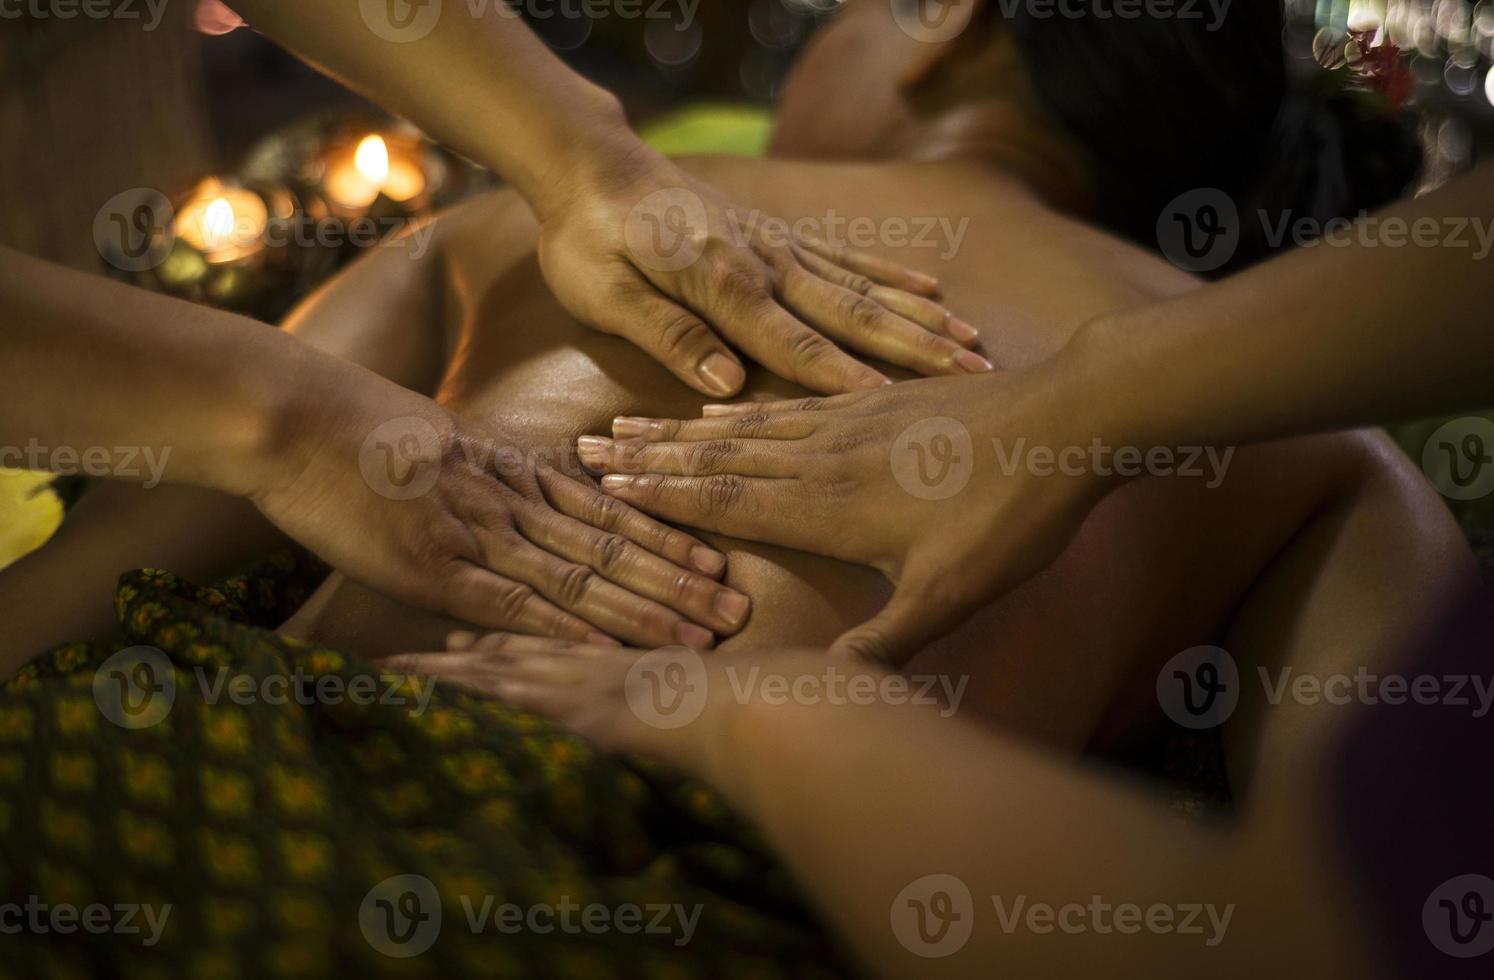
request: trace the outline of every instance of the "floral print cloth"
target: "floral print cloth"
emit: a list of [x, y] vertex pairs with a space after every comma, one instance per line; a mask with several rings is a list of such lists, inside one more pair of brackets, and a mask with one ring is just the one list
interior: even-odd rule
[[208, 589], [151, 569], [123, 576], [116, 596], [123, 641], [63, 646], [33, 662], [0, 688], [0, 977], [310, 977], [338, 975], [532, 977], [720, 977], [837, 976], [848, 971], [841, 953], [815, 923], [787, 875], [712, 791], [641, 761], [603, 755], [543, 720], [423, 679], [386, 675], [337, 653], [272, 632], [310, 593], [325, 570], [298, 554], [281, 556]]

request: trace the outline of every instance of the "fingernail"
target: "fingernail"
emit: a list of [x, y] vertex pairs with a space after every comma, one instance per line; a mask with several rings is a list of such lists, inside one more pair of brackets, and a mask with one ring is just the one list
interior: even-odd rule
[[707, 649], [712, 646], [714, 639], [712, 632], [692, 623], [682, 623], [677, 627], [676, 634], [678, 641], [688, 647], [696, 649]]
[[652, 420], [643, 418], [631, 417], [615, 417], [612, 424], [612, 430], [614, 438], [631, 438], [642, 437], [648, 434], [652, 425]]
[[855, 382], [856, 387], [860, 389], [873, 390], [893, 383], [890, 379], [878, 372], [870, 371], [858, 376]]
[[692, 564], [700, 571], [713, 576], [720, 573], [726, 565], [726, 557], [720, 553], [702, 546], [696, 546], [691, 549], [690, 556]]
[[465, 630], [453, 630], [448, 635], [446, 641], [447, 650], [453, 652], [467, 650], [477, 642], [477, 633]]
[[935, 277], [919, 272], [913, 272], [912, 275], [915, 286], [920, 289], [929, 292], [937, 292], [940, 286], [939, 280]]
[[744, 409], [732, 404], [707, 404], [702, 406], [702, 417], [718, 417], [740, 413]]
[[963, 343], [975, 342], [979, 337], [978, 331], [970, 324], [958, 318], [951, 317], [947, 326], [948, 332], [953, 339]]
[[714, 604], [715, 611], [729, 624], [734, 627], [739, 626], [745, 618], [750, 606], [750, 600], [746, 595], [728, 590], [724, 590], [717, 595]]
[[604, 475], [601, 481], [602, 487], [607, 490], [615, 490], [613, 491], [625, 490], [632, 486], [635, 478], [627, 475], [615, 474]]
[[706, 357], [697, 368], [697, 374], [712, 391], [722, 395], [733, 395], [740, 389], [745, 380], [745, 371], [739, 363], [727, 355], [720, 352], [715, 352]]
[[988, 360], [972, 351], [966, 350], [960, 350], [955, 357], [955, 362], [966, 371], [972, 373], [980, 373], [993, 371], [994, 367]]
[[592, 645], [616, 647], [620, 647], [621, 643], [612, 637], [599, 632], [594, 631], [586, 635], [585, 642]]
[[604, 464], [608, 459], [613, 442], [605, 437], [591, 436], [582, 436], [577, 439], [577, 446], [578, 454], [584, 463], [589, 465], [598, 464]]

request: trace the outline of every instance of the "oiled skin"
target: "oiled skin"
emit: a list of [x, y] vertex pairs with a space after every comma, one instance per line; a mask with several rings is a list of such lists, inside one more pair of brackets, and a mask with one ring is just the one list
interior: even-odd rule
[[[1079, 747], [1087, 741], [1129, 675], [1143, 676], [1187, 645], [1226, 639], [1233, 621], [1246, 613], [1252, 585], [1279, 567], [1288, 579], [1272, 600], [1286, 618], [1307, 589], [1313, 562], [1283, 563], [1282, 552], [1314, 520], [1346, 507], [1374, 508], [1383, 536], [1339, 545], [1397, 552], [1402, 581], [1367, 578], [1346, 592], [1383, 617], [1386, 644], [1413, 625], [1448, 580], [1467, 571], [1466, 560], [1437, 500], [1382, 434], [1359, 433], [1303, 439], [1238, 451], [1219, 487], [1207, 488], [1208, 478], [1154, 478], [1135, 482], [1101, 506], [1060, 561], [1028, 584], [991, 604], [962, 629], [913, 661], [909, 671], [971, 675], [966, 705], [1060, 745]], [[608, 433], [613, 416], [695, 417], [703, 401], [632, 345], [581, 327], [546, 292], [534, 255], [535, 225], [520, 200], [501, 192], [440, 218], [430, 252], [418, 260], [396, 245], [362, 263], [298, 311], [290, 326], [307, 340], [368, 364], [461, 410], [497, 422], [523, 446], [573, 468], [571, 445], [580, 433]], [[911, 233], [933, 217], [966, 230], [957, 250], [947, 236], [934, 247], [876, 247], [876, 252], [940, 276], [948, 305], [981, 329], [984, 351], [1000, 366], [1017, 366], [1050, 356], [1086, 319], [1194, 285], [1192, 279], [1156, 258], [1048, 210], [1000, 173], [969, 164], [846, 165], [701, 159], [688, 165], [748, 207], [786, 218], [844, 216], [908, 219]], [[728, 583], [754, 597], [749, 625], [723, 646], [761, 649], [821, 645], [876, 609], [887, 593], [886, 581], [874, 571], [783, 549], [713, 537], [729, 556]], [[438, 649], [450, 624], [335, 578], [288, 628], [368, 655]], [[758, 370], [750, 379], [745, 397], [791, 397], [804, 391]], [[977, 449], [982, 465], [996, 465], [993, 451]]]

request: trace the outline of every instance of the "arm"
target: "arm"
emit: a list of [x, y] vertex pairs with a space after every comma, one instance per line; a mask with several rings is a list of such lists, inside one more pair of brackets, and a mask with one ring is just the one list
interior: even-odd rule
[[[1217, 447], [1478, 406], [1494, 397], [1488, 366], [1494, 362], [1494, 275], [1483, 265], [1486, 240], [1472, 248], [1319, 244], [1290, 252], [1220, 283], [1092, 322], [1048, 362], [992, 378], [931, 379], [828, 399], [707, 406], [702, 421], [618, 419], [612, 440], [589, 438], [581, 455], [617, 497], [674, 522], [870, 564], [888, 574], [898, 587], [882, 613], [838, 640], [836, 650], [899, 662], [1059, 556], [1097, 501], [1120, 482], [1143, 474], [1153, 449], [1176, 462], [1174, 447]], [[1429, 195], [1391, 207], [1376, 218], [1435, 224], [1465, 218], [1486, 238], [1494, 228], [1494, 164], [1489, 164]], [[956, 448], [970, 478], [949, 494], [929, 496], [913, 481], [924, 454], [948, 453]], [[1018, 444], [1046, 452], [1046, 462], [1008, 462]]]
[[102, 471], [122, 479], [195, 485], [250, 498], [271, 523], [352, 577], [395, 598], [463, 621], [509, 621], [530, 632], [596, 639], [602, 632], [650, 637], [642, 642], [710, 645], [713, 630], [736, 632], [747, 614], [729, 618], [716, 611], [724, 559], [696, 540], [620, 506], [515, 448], [502, 431], [457, 417], [428, 398], [261, 324], [4, 252], [0, 265], [0, 357], [27, 366], [0, 395], [0, 446], [10, 458], [0, 462], [65, 471], [102, 456]]
[[1489, 266], [1487, 235], [1494, 230], [1494, 163], [1489, 163], [1422, 197], [1397, 204], [1374, 216], [1382, 229], [1388, 219], [1447, 231], [1460, 221], [1467, 247], [1349, 243], [1296, 249], [1215, 285], [1096, 322], [1076, 337], [1070, 356], [1073, 389], [1105, 392], [1096, 426], [1139, 445], [1232, 444], [1477, 408], [1494, 401], [1494, 267]]
[[929, 375], [988, 373], [992, 365], [972, 350], [975, 334], [929, 298], [938, 292], [936, 280], [871, 256], [781, 234], [643, 144], [628, 127], [618, 100], [569, 69], [531, 32], [505, 0], [482, 3], [410, 4], [408, 29], [385, 20], [386, 7], [341, 0], [243, 0], [234, 4], [257, 28], [505, 177], [523, 195], [542, 224], [540, 257], [545, 279], [567, 310], [584, 323], [635, 342], [697, 391], [721, 398], [739, 392], [746, 376], [740, 357], [725, 341], [772, 371], [815, 390], [833, 392], [875, 388], [887, 379], [838, 345]]
[[[387, 668], [436, 676], [557, 719], [608, 750], [654, 755], [714, 785], [765, 837], [824, 915], [872, 973], [893, 977], [1091, 977], [1101, 962], [1109, 974], [1126, 977], [1256, 977], [1289, 961], [1292, 976], [1364, 976], [1365, 937], [1349, 916], [1323, 917], [1315, 909], [1345, 907], [1344, 883], [1336, 876], [1316, 768], [1281, 776], [1289, 789], [1262, 795], [1228, 829], [1183, 823], [1160, 802], [1113, 777], [1053, 760], [940, 709], [874, 693], [890, 675], [808, 654], [700, 657], [664, 650], [648, 653], [571, 647], [533, 638], [454, 636], [448, 652], [389, 658]], [[1187, 904], [1213, 907], [1192, 919], [1192, 931], [1128, 919], [1123, 931], [1115, 906], [1169, 909], [1172, 926], [1181, 926]], [[670, 716], [649, 695], [651, 681], [700, 697]], [[931, 895], [933, 875], [958, 878], [941, 883], [948, 903]], [[795, 696], [769, 702], [770, 684]], [[1056, 917], [1045, 919], [1033, 906], [1051, 906]]]

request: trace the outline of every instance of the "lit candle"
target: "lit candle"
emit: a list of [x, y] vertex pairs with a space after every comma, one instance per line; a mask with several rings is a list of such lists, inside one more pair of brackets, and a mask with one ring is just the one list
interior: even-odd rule
[[353, 147], [333, 154], [328, 162], [324, 185], [329, 202], [344, 212], [357, 212], [369, 208], [382, 195], [401, 205], [408, 205], [423, 194], [428, 186], [418, 149], [398, 140], [393, 145], [378, 133], [366, 136]]
[[175, 222], [175, 232], [178, 238], [199, 252], [208, 263], [216, 265], [241, 261], [260, 252], [265, 248], [264, 235], [269, 223], [269, 208], [261, 196], [246, 188], [224, 186], [215, 180], [204, 182], [179, 210]]

